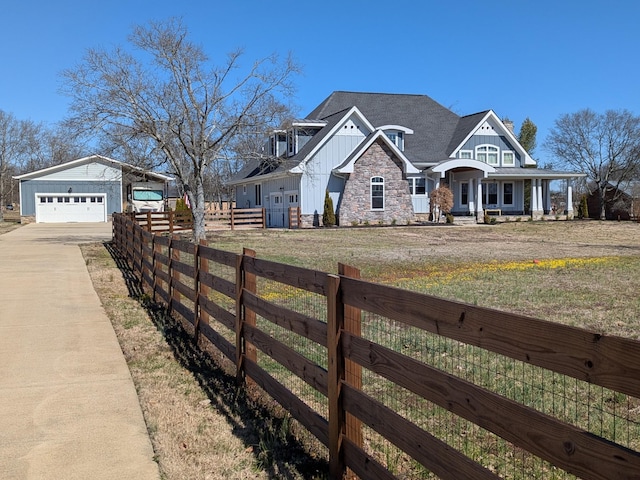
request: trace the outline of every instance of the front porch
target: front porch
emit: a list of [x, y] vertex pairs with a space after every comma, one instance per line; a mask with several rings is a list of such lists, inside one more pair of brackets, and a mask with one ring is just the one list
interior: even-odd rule
[[[547, 169], [521, 168], [504, 168], [494, 167], [475, 160], [465, 159], [456, 159], [440, 163], [425, 172], [434, 189], [446, 184], [453, 193], [454, 203], [451, 213], [457, 217], [471, 216], [477, 219], [479, 223], [483, 223], [486, 216], [504, 221], [512, 221], [552, 219], [573, 218], [574, 214], [572, 187], [572, 180], [581, 174], [565, 172], [555, 172]], [[552, 199], [552, 185], [553, 181], [562, 181], [564, 191], [560, 193], [561, 200]]]

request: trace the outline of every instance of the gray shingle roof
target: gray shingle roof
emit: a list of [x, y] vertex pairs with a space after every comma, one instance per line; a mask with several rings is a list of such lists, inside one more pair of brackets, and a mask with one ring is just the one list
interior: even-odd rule
[[383, 125], [395, 124], [410, 128], [415, 132], [410, 135], [405, 135], [405, 145], [404, 152], [408, 159], [415, 163], [435, 163], [448, 157], [448, 152], [452, 137], [457, 129], [460, 117], [426, 95], [370, 93], [335, 91], [307, 116], [307, 118], [324, 119], [337, 112], [343, 111], [355, 105], [376, 128]]

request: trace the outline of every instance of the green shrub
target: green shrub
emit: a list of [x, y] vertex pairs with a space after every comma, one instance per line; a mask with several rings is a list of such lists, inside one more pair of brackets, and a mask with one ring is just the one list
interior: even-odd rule
[[446, 223], [449, 224], [453, 224], [454, 222], [454, 216], [450, 213], [446, 213]]
[[190, 208], [185, 201], [184, 198], [178, 198], [176, 201], [175, 210], [176, 212], [180, 212], [192, 210]]
[[323, 225], [326, 227], [334, 226], [336, 223], [336, 219], [333, 206], [333, 202], [329, 194], [328, 190], [326, 190], [325, 198], [324, 203], [324, 208], [322, 220], [323, 220]]

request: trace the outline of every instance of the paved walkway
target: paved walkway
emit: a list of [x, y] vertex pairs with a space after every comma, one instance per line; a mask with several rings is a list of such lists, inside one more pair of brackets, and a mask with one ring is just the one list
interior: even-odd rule
[[111, 223], [101, 224], [30, 224], [0, 236], [0, 479], [92, 479], [159, 479], [159, 474], [134, 386], [113, 329], [92, 286], [78, 243], [111, 239]]

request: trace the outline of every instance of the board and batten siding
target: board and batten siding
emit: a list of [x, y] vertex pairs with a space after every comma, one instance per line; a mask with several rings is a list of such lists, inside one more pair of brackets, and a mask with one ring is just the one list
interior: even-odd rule
[[[473, 135], [461, 148], [461, 150], [469, 150], [474, 151], [474, 159], [475, 157], [475, 148], [480, 145], [491, 145], [499, 147], [500, 151], [500, 156], [502, 151], [513, 151], [515, 158], [515, 166], [523, 166], [521, 156], [507, 140], [505, 136], [491, 135]], [[501, 161], [501, 155], [500, 157], [500, 163]]]
[[302, 200], [301, 211], [303, 215], [310, 215], [316, 213], [322, 214], [324, 207], [325, 192], [328, 187], [334, 206], [336, 210], [339, 201], [341, 190], [337, 191], [331, 186], [342, 184], [332, 180], [332, 172], [343, 160], [347, 158], [360, 143], [371, 133], [364, 124], [353, 118], [347, 120], [308, 163], [301, 180]]
[[52, 180], [65, 181], [69, 180], [92, 181], [114, 181], [119, 182], [122, 178], [121, 168], [96, 162], [91, 162], [52, 172], [38, 177], [38, 180]]
[[73, 193], [102, 193], [106, 194], [107, 202], [107, 214], [122, 212], [122, 195], [120, 181], [84, 180], [61, 180], [51, 179], [46, 180], [38, 179], [21, 181], [21, 215], [26, 216], [35, 216], [35, 193], [62, 193], [67, 194], [71, 187]]

